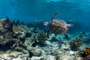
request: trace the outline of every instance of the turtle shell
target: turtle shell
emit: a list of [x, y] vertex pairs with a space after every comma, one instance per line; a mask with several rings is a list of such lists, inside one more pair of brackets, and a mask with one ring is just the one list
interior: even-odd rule
[[53, 32], [55, 34], [62, 34], [66, 33], [67, 29], [68, 31], [67, 24], [64, 20], [54, 20], [51, 22], [50, 23], [49, 27], [51, 32]]

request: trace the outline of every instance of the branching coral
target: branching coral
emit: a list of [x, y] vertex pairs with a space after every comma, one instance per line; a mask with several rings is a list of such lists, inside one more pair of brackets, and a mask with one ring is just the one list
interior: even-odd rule
[[17, 20], [15, 24], [14, 22], [13, 29], [13, 31], [16, 32], [21, 30], [21, 25], [19, 20]]
[[45, 41], [47, 38], [46, 33], [44, 31], [40, 32], [37, 36], [38, 42], [43, 43], [45, 43]]
[[16, 44], [18, 40], [17, 37], [18, 35], [11, 32], [5, 32], [4, 34], [0, 34], [0, 47], [3, 48], [8, 48], [12, 47], [15, 42]]
[[3, 27], [1, 28], [0, 29], [0, 47], [3, 47], [1, 48], [6, 47], [4, 48], [8, 47], [7, 48], [15, 47], [20, 40], [20, 38], [19, 34], [14, 33], [22, 28], [20, 27], [22, 26], [17, 25], [19, 26], [15, 26], [15, 22], [11, 20], [7, 17], [6, 19], [0, 19], [1, 25], [0, 23], [0, 27]]
[[7, 31], [15, 32], [19, 31], [21, 28], [22, 27], [18, 24], [20, 24], [19, 20], [15, 23], [16, 22], [11, 20], [7, 17], [6, 19], [0, 19], [1, 25], [0, 23], [0, 27], [4, 27], [2, 28], [9, 30]]
[[82, 53], [77, 53], [77, 55], [79, 55], [82, 59], [83, 60], [90, 60], [90, 47], [86, 47], [86, 49], [84, 49], [83, 48]]
[[80, 45], [83, 44], [83, 39], [75, 38], [75, 40], [73, 41], [76, 46], [77, 44], [77, 48], [78, 47], [82, 46]]
[[15, 24], [13, 27], [13, 31], [16, 32], [20, 30], [21, 30], [21, 26], [19, 25], [16, 26]]
[[3, 28], [9, 30], [7, 31], [12, 31], [13, 33], [12, 27], [13, 29], [14, 21], [11, 20], [7, 17], [5, 20], [1, 21], [1, 23], [3, 26]]
[[34, 35], [34, 37], [32, 34], [32, 39], [31, 40], [35, 42], [31, 45], [34, 47], [37, 45], [44, 46], [45, 46], [45, 42], [47, 39], [46, 33], [43, 31], [39, 33]]
[[3, 27], [2, 23], [1, 25], [0, 23], [0, 27]]
[[73, 42], [70, 42], [71, 51], [72, 50], [78, 50], [81, 45], [83, 44], [83, 40], [85, 39], [81, 38], [83, 39], [75, 38]]

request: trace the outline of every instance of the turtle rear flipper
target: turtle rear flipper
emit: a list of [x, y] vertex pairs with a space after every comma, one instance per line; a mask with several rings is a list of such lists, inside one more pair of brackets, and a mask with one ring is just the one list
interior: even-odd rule
[[47, 35], [48, 39], [49, 38], [49, 34], [50, 30], [48, 28]]
[[53, 20], [57, 14], [57, 11], [56, 14], [55, 12], [51, 18], [51, 20]]
[[65, 33], [64, 34], [67, 39], [69, 39], [68, 35]]

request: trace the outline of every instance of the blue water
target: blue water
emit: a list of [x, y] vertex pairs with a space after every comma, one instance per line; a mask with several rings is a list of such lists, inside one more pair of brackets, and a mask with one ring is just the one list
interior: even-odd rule
[[58, 15], [55, 17], [58, 19], [68, 20], [77, 21], [88, 23], [90, 23], [90, 14], [89, 16], [90, 12], [90, 7], [89, 9], [90, 5], [90, 0], [0, 0], [0, 18], [5, 18], [7, 15], [10, 19], [14, 20], [13, 19], [17, 20], [18, 19], [21, 21], [26, 21], [39, 20], [50, 21], [51, 17], [53, 13], [58, 12]]

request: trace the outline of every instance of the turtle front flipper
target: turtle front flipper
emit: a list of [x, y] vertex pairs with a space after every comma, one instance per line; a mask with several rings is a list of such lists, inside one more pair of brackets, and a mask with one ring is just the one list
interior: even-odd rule
[[48, 39], [49, 38], [49, 34], [50, 30], [48, 28], [47, 35]]
[[65, 33], [64, 34], [67, 39], [69, 39], [68, 35]]
[[55, 12], [51, 18], [51, 20], [53, 20], [57, 14], [57, 11], [56, 14]]

